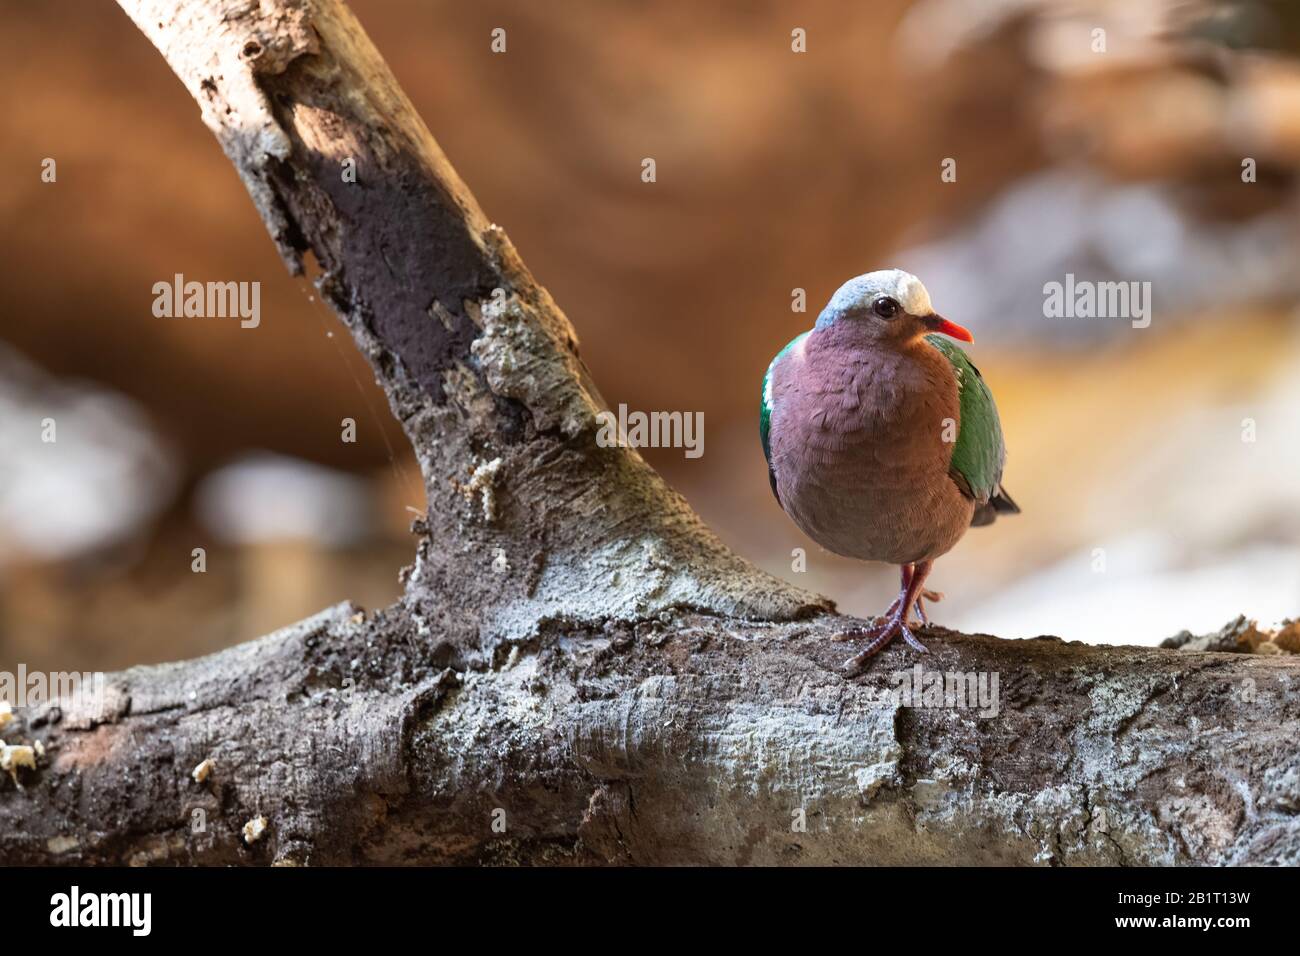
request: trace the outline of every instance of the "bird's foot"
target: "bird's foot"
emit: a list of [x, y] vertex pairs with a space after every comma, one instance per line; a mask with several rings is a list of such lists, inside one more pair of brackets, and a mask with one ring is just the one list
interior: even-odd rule
[[915, 608], [922, 625], [928, 626], [929, 622], [924, 605], [924, 601], [938, 602], [943, 599], [943, 593], [930, 590], [923, 590], [917, 597], [915, 601]]
[[[916, 597], [914, 606], [922, 625], [928, 625], [929, 621], [924, 606], [924, 601], [938, 602], [942, 600], [944, 596], [941, 592], [930, 590], [924, 590]], [[878, 626], [886, 623], [897, 614], [899, 607], [905, 596], [905, 590], [896, 597], [883, 614], [878, 616], [874, 620]], [[863, 635], [867, 629], [856, 629], [845, 634], [838, 635], [834, 640], [841, 641], [851, 640]]]
[[901, 636], [907, 644], [919, 653], [928, 653], [928, 649], [916, 639], [908, 626], [903, 613], [896, 609], [883, 622], [867, 628], [859, 628], [842, 635], [837, 636], [836, 640], [849, 640], [859, 637], [867, 637], [868, 643], [860, 652], [844, 663], [844, 670], [850, 676], [857, 675], [863, 668], [867, 660], [877, 654], [895, 638]]

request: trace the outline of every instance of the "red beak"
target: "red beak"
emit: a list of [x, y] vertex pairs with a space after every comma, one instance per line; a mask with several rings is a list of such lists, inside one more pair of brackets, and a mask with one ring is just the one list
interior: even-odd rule
[[964, 327], [948, 320], [937, 314], [933, 314], [922, 319], [924, 323], [931, 331], [946, 335], [957, 340], [973, 344], [974, 340], [972, 333]]

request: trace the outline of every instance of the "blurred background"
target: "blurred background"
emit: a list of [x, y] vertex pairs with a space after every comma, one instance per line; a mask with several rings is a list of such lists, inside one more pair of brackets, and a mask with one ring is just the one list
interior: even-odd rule
[[[1241, 612], [1269, 623], [1300, 613], [1300, 59], [1300, 4], [921, 0], [815, 4], [353, 0], [355, 11], [458, 170], [573, 321], [605, 398], [637, 410], [704, 411], [705, 455], [647, 449], [647, 456], [733, 548], [765, 568], [865, 614], [881, 610], [897, 589], [896, 569], [839, 560], [803, 538], [772, 500], [757, 437], [758, 386], [771, 355], [811, 322], [840, 282], [863, 271], [900, 266], [921, 276], [940, 311], [977, 333], [971, 353], [997, 394], [1011, 455], [1004, 480], [1024, 514], [970, 533], [930, 579], [948, 598], [933, 611], [943, 624], [1017, 638], [1046, 633], [1092, 642], [1153, 644], [1181, 629], [1212, 630]], [[194, 655], [257, 636], [347, 597], [377, 607], [399, 595], [398, 571], [414, 554], [408, 523], [424, 504], [415, 462], [364, 362], [307, 283], [288, 278], [243, 188], [178, 81], [113, 3], [0, 0], [0, 225], [0, 668], [107, 668]], [[262, 324], [154, 318], [152, 284], [178, 273], [191, 280], [261, 281]], [[1066, 278], [1152, 283], [1152, 323], [1045, 317], [1043, 285]], [[506, 28], [507, 53], [490, 52], [494, 27]], [[57, 182], [42, 182], [43, 159], [56, 159]], [[656, 160], [657, 182], [640, 180], [645, 157]], [[341, 440], [343, 418], [356, 420], [356, 442]], [[794, 289], [806, 290], [807, 312], [792, 312]], [[792, 51], [794, 29], [805, 30], [806, 53]]]

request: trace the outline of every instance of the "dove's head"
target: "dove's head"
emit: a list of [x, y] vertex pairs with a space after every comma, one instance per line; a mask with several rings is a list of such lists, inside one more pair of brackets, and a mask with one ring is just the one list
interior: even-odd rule
[[940, 316], [933, 309], [928, 291], [916, 276], [900, 270], [883, 270], [860, 275], [844, 283], [834, 294], [817, 319], [816, 328], [823, 329], [835, 323], [848, 322], [853, 323], [855, 331], [875, 341], [904, 343], [930, 333], [940, 333], [965, 342], [973, 342], [973, 337], [967, 329]]

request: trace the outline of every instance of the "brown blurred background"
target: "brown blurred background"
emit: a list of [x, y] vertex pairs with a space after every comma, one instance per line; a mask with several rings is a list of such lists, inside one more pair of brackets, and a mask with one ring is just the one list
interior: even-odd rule
[[[705, 455], [649, 450], [646, 455], [741, 554], [862, 614], [881, 609], [896, 588], [895, 570], [838, 560], [802, 538], [771, 498], [756, 434], [758, 386], [767, 362], [851, 275], [894, 265], [918, 273], [941, 311], [976, 331], [972, 354], [998, 397], [1012, 457], [1004, 480], [1025, 513], [969, 535], [931, 579], [949, 598], [935, 610], [942, 623], [1018, 638], [1046, 632], [1088, 641], [1152, 643], [1182, 628], [1209, 630], [1241, 611], [1269, 622], [1300, 612], [1300, 216], [1300, 69], [1294, 4], [967, 2], [648, 4], [353, 0], [355, 11], [469, 186], [573, 320], [605, 398], [633, 409], [705, 412]], [[344, 598], [379, 606], [398, 595], [397, 571], [414, 553], [408, 522], [424, 505], [416, 465], [363, 360], [307, 283], [288, 278], [236, 175], [161, 58], [112, 3], [0, 0], [0, 216], [5, 238], [0, 295], [0, 668], [105, 668], [189, 656], [259, 635]], [[220, 320], [154, 318], [152, 284], [181, 272], [187, 279], [262, 282], [261, 327]], [[1043, 284], [1066, 277], [1153, 283], [1153, 323], [1044, 317]], [[490, 52], [492, 28], [507, 29], [507, 53]], [[357, 442], [341, 441], [341, 419], [356, 419]], [[807, 290], [807, 313], [791, 312], [793, 289]], [[656, 160], [657, 182], [640, 181], [644, 157]], [[44, 158], [57, 160], [57, 182], [41, 182]], [[806, 30], [807, 53], [792, 52], [792, 29]], [[56, 420], [57, 442], [41, 441], [43, 419]], [[807, 571], [792, 571], [794, 548], [807, 549]], [[944, 159], [956, 160], [956, 182], [941, 180]], [[195, 574], [193, 549], [206, 549], [206, 571]], [[1244, 159], [1254, 160], [1257, 181], [1242, 182]]]

